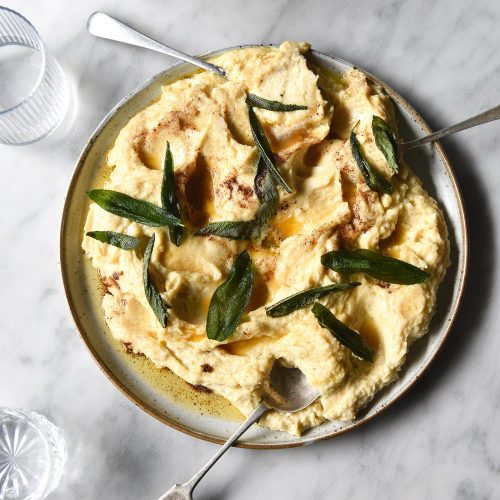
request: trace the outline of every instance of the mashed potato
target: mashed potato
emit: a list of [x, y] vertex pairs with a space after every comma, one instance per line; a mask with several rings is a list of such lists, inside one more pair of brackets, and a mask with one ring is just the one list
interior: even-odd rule
[[[158, 368], [167, 367], [192, 385], [203, 385], [226, 398], [247, 416], [259, 403], [263, 384], [276, 358], [301, 369], [322, 395], [316, 402], [296, 414], [268, 413], [260, 424], [297, 434], [326, 420], [350, 420], [384, 386], [395, 380], [411, 343], [427, 332], [435, 303], [436, 292], [448, 264], [449, 246], [444, 219], [435, 201], [425, 192], [419, 180], [404, 164], [396, 177], [376, 146], [371, 129], [372, 115], [380, 116], [394, 126], [388, 98], [374, 90], [360, 71], [350, 69], [340, 81], [324, 81], [320, 92], [317, 75], [309, 68], [303, 55], [308, 45], [285, 42], [278, 49], [265, 47], [233, 50], [213, 60], [228, 71], [228, 81], [205, 71], [163, 87], [161, 97], [130, 120], [120, 132], [107, 160], [113, 170], [104, 187], [159, 205], [163, 158], [168, 140], [174, 157], [176, 187], [186, 228], [184, 240], [179, 248], [170, 242], [167, 228], [151, 228], [111, 214], [91, 203], [84, 230], [109, 230], [144, 238], [157, 234], [150, 269], [157, 287], [170, 307], [167, 328], [162, 328], [145, 298], [142, 276], [142, 254], [123, 250], [84, 236], [83, 249], [106, 282], [110, 292], [103, 297], [103, 312], [113, 336], [153, 361]], [[373, 364], [356, 358], [317, 322], [307, 307], [280, 318], [268, 317], [264, 308], [298, 291], [347, 279], [320, 264], [322, 253], [341, 248], [370, 248], [413, 264], [432, 274], [426, 283], [411, 285], [390, 285], [362, 275], [351, 276], [363, 285], [319, 300], [352, 329], [356, 330], [376, 352]], [[215, 236], [194, 236], [194, 231], [208, 222], [253, 219], [260, 204], [253, 189], [258, 153], [251, 134], [245, 100], [247, 91], [271, 100], [306, 105], [308, 109], [286, 113], [256, 109], [285, 180], [294, 190], [290, 195], [281, 190], [279, 210], [258, 242], [235, 241]], [[254, 267], [254, 289], [250, 306], [232, 337], [221, 343], [206, 338], [205, 326], [208, 307], [213, 291], [226, 279], [234, 258], [245, 248], [251, 253]], [[351, 154], [348, 136], [357, 123], [356, 133], [371, 166], [392, 181], [393, 193], [382, 195], [368, 188]]]

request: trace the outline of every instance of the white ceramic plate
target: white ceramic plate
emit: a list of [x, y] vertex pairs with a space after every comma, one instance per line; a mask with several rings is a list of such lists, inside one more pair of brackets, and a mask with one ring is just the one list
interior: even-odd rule
[[[66, 294], [77, 328], [94, 358], [106, 374], [124, 394], [144, 410], [172, 427], [197, 437], [219, 443], [227, 439], [237, 427], [237, 421], [222, 398], [197, 393], [172, 374], [151, 368], [145, 360], [134, 359], [112, 338], [104, 322], [100, 304], [102, 295], [96, 273], [84, 257], [81, 248], [82, 231], [88, 204], [85, 193], [89, 189], [100, 186], [106, 169], [103, 164], [106, 152], [113, 144], [118, 133], [131, 117], [160, 95], [160, 86], [192, 73], [194, 67], [186, 63], [180, 63], [153, 77], [120, 102], [104, 119], [95, 131], [81, 155], [69, 187], [64, 209], [61, 228], [61, 267]], [[432, 196], [436, 198], [444, 212], [450, 235], [452, 264], [438, 293], [437, 311], [428, 334], [413, 345], [398, 380], [379, 393], [353, 423], [327, 422], [299, 437], [254, 426], [245, 435], [239, 446], [259, 448], [278, 448], [302, 445], [333, 437], [356, 427], [376, 416], [396, 400], [414, 384], [436, 355], [450, 330], [463, 292], [467, 263], [467, 229], [462, 200], [456, 180], [448, 161], [440, 146], [436, 144], [421, 148], [407, 157], [408, 162]], [[370, 79], [383, 86], [395, 103], [402, 138], [409, 139], [431, 132], [429, 128], [411, 106], [397, 93], [375, 77], [367, 73]], [[340, 74], [353, 67], [350, 63], [312, 50], [308, 56], [313, 63]], [[232, 49], [224, 49], [209, 55], [214, 55]], [[219, 408], [221, 416], [215, 416]]]

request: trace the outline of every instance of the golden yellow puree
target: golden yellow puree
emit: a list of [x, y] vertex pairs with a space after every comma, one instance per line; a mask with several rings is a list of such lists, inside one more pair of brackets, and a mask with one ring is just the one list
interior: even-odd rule
[[[159, 205], [164, 149], [168, 139], [174, 156], [176, 184], [187, 230], [180, 248], [169, 243], [167, 230], [147, 227], [110, 214], [91, 203], [85, 225], [85, 230], [111, 230], [145, 238], [155, 232], [156, 240], [150, 268], [165, 300], [172, 306], [166, 329], [160, 326], [143, 294], [141, 253], [124, 251], [84, 237], [83, 248], [104, 277], [113, 277], [109, 294], [102, 297], [102, 306], [113, 336], [141, 356], [132, 355], [117, 347], [135, 373], [176, 402], [194, 410], [233, 419], [249, 414], [261, 398], [262, 386], [275, 358], [301, 369], [322, 397], [303, 411], [294, 414], [268, 413], [260, 424], [297, 434], [326, 420], [349, 421], [381, 388], [395, 380], [411, 343], [425, 333], [434, 310], [436, 292], [448, 264], [447, 230], [439, 208], [405, 164], [396, 177], [376, 146], [370, 126], [374, 114], [394, 125], [388, 99], [370, 84], [362, 73], [354, 69], [341, 76], [320, 70], [319, 78], [309, 70], [303, 55], [308, 45], [285, 42], [279, 49], [261, 48], [238, 50], [224, 54], [215, 61], [228, 71], [228, 82], [206, 72], [165, 86], [160, 99], [133, 117], [119, 135], [108, 157], [114, 171], [102, 182], [104, 186]], [[289, 195], [280, 190], [280, 208], [259, 242], [237, 242], [218, 237], [196, 237], [193, 230], [209, 222], [254, 219], [259, 204], [253, 189], [257, 156], [248, 121], [246, 91], [281, 102], [307, 105], [307, 110], [289, 113], [256, 110], [275, 153], [280, 171], [295, 191]], [[280, 319], [266, 316], [264, 307], [302, 290], [348, 279], [362, 282], [360, 287], [320, 299], [322, 303], [377, 350], [372, 364], [359, 360], [318, 324], [307, 307]], [[206, 316], [213, 291], [226, 279], [232, 261], [246, 247], [251, 254], [254, 268], [254, 287], [250, 304], [234, 334], [224, 343], [209, 340], [205, 333]], [[432, 278], [422, 284], [406, 286], [388, 285], [362, 275], [343, 277], [321, 265], [321, 254], [347, 246], [390, 254], [430, 272]], [[392, 195], [375, 193], [367, 186], [353, 158], [347, 138], [357, 123], [356, 134], [369, 164], [393, 184]], [[201, 386], [210, 388], [214, 392], [206, 394]]]

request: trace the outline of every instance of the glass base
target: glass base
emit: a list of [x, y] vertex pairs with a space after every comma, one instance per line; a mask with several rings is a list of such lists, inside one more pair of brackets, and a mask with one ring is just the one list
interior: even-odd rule
[[65, 441], [60, 430], [43, 416], [33, 411], [15, 410], [0, 407], [0, 499], [5, 500], [38, 500], [46, 498], [59, 484], [66, 460], [66, 446]]

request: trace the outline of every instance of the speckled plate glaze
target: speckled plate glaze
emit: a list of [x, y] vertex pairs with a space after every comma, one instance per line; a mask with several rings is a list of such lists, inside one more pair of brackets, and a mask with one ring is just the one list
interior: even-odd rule
[[[100, 304], [102, 295], [96, 273], [88, 264], [81, 249], [82, 230], [88, 204], [84, 192], [102, 183], [103, 169], [102, 163], [107, 150], [112, 146], [121, 128], [139, 111], [160, 95], [160, 86], [192, 73], [195, 68], [187, 63], [179, 63], [150, 79], [121, 101], [103, 120], [92, 135], [80, 157], [68, 189], [63, 213], [60, 238], [61, 266], [65, 290], [73, 318], [84, 342], [105, 374], [135, 404], [167, 425], [196, 437], [214, 442], [221, 443], [229, 437], [239, 424], [234, 418], [223, 418], [193, 410], [193, 407], [179, 402], [180, 397], [169, 395], [140, 370], [134, 369], [122, 346], [112, 339], [104, 321]], [[254, 426], [237, 445], [250, 448], [279, 448], [299, 446], [330, 438], [351, 430], [370, 420], [390, 406], [414, 384], [433, 360], [450, 331], [463, 293], [467, 266], [468, 241], [466, 220], [461, 194], [449, 162], [440, 145], [436, 143], [408, 154], [407, 161], [423, 182], [425, 187], [438, 201], [445, 214], [450, 234], [452, 264], [438, 293], [437, 309], [428, 334], [413, 345], [398, 380], [377, 394], [375, 398], [353, 422], [326, 422], [298, 437]], [[401, 135], [405, 139], [410, 139], [429, 133], [430, 129], [412, 107], [397, 93], [377, 78], [367, 73], [371, 80], [381, 85], [394, 101]], [[353, 67], [349, 62], [311, 50], [308, 57], [312, 63], [339, 74]], [[223, 49], [207, 56], [218, 54], [231, 49]], [[165, 372], [158, 371], [159, 378]]]

